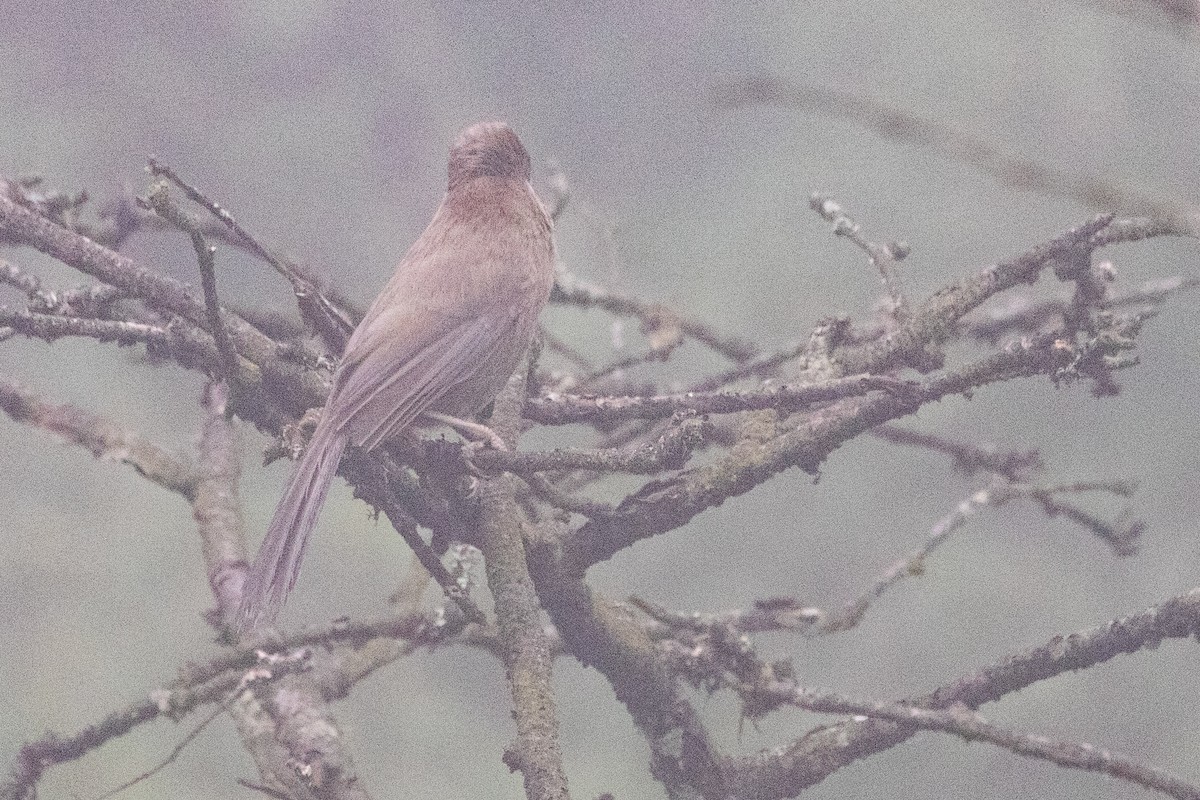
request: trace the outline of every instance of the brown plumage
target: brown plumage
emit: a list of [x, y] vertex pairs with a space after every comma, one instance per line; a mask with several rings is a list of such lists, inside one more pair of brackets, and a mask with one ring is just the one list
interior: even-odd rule
[[433, 422], [424, 414], [433, 413], [468, 420], [489, 404], [518, 365], [536, 330], [538, 317], [553, 284], [554, 254], [550, 220], [530, 184], [530, 158], [515, 133], [502, 122], [479, 123], [462, 132], [450, 151], [448, 191], [428, 227], [414, 243], [347, 343], [320, 421], [280, 500], [261, 548], [245, 582], [240, 617], [243, 630], [274, 619], [297, 578], [306, 544], [347, 444], [370, 450], [412, 427]]

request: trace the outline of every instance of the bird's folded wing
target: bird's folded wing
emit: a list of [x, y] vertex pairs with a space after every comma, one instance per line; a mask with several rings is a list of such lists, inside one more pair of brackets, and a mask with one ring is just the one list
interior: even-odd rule
[[[352, 444], [370, 449], [402, 432], [448, 391], [475, 376], [512, 335], [513, 318], [507, 314], [486, 314], [467, 319], [440, 319], [423, 330], [419, 347], [412, 347], [413, 340], [400, 337], [374, 348], [360, 348], [361, 357], [343, 366], [336, 389], [337, 397], [331, 409], [336, 427], [346, 431]], [[436, 334], [430, 335], [430, 327], [436, 327]]]

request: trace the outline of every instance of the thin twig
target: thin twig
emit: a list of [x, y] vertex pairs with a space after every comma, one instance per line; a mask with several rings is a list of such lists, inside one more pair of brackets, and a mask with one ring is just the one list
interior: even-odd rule
[[261, 244], [243, 228], [227, 210], [184, 179], [168, 166], [150, 157], [148, 167], [152, 175], [164, 177], [182, 189], [189, 199], [203, 207], [235, 234], [248, 250], [264, 261], [289, 281], [298, 302], [301, 313], [317, 330], [331, 350], [339, 354], [363, 314], [341, 298], [336, 303], [312, 280], [303, 274], [296, 265], [278, 256]]
[[564, 340], [543, 327], [538, 332], [547, 350], [557, 353], [585, 372], [591, 372], [596, 368], [593, 362]]
[[223, 703], [218, 706], [178, 743], [166, 757], [155, 766], [109, 791], [98, 796], [95, 800], [106, 800], [150, 778], [161, 771], [174, 762], [187, 746], [193, 741], [219, 716], [227, 710], [227, 704]]
[[188, 235], [197, 257], [209, 329], [212, 334], [221, 358], [222, 367], [219, 377], [236, 387], [238, 376], [238, 357], [225, 325], [217, 292], [215, 268], [216, 248], [208, 245], [202, 233], [170, 198], [166, 184], [158, 183], [151, 189], [146, 206]]
[[635, 317], [652, 326], [659, 325], [664, 314], [670, 314], [683, 332], [736, 362], [746, 361], [756, 354], [757, 348], [751, 343], [743, 339], [720, 334], [707, 323], [670, 312], [663, 306], [646, 303], [634, 297], [614, 294], [595, 284], [583, 281], [565, 273], [560, 273], [551, 296], [551, 302], [580, 306], [601, 308], [611, 313]]
[[[1039, 504], [1049, 517], [1063, 515], [1095, 532], [1098, 527], [1105, 531], [1102, 537], [1112, 545], [1117, 555], [1129, 555], [1144, 524], [1139, 522], [1114, 525], [1056, 499], [1057, 495], [1096, 491], [1128, 496], [1134, 488], [1126, 482], [1102, 481], [1078, 482], [1072, 484], [1039, 486], [1015, 483], [999, 478], [987, 487], [974, 492], [934, 525], [924, 543], [910, 554], [892, 565], [880, 575], [868, 590], [837, 613], [826, 616], [818, 630], [825, 634], [845, 631], [855, 627], [875, 600], [906, 577], [923, 574], [927, 558], [955, 532], [965, 526], [978, 510], [987, 507], [1000, 508], [1016, 499], [1029, 499]], [[1116, 530], [1126, 530], [1126, 534], [1118, 534]]]
[[549, 504], [566, 511], [580, 514], [589, 518], [597, 518], [609, 516], [615, 512], [615, 507], [610, 504], [586, 499], [578, 498], [568, 494], [557, 487], [542, 475], [536, 473], [521, 476], [534, 494]]
[[884, 571], [867, 591], [838, 612], [825, 617], [817, 629], [820, 633], [827, 634], [841, 632], [854, 628], [861, 620], [874, 601], [903, 579], [923, 573], [925, 560], [956, 531], [965, 526], [977, 510], [995, 503], [993, 493], [987, 489], [983, 489], [962, 500], [954, 509], [935, 524], [923, 545]]
[[897, 322], [902, 322], [908, 317], [910, 310], [904, 297], [896, 264], [908, 255], [908, 247], [901, 243], [878, 244], [862, 235], [861, 226], [851, 218], [842, 205], [832, 198], [815, 193], [810, 197], [809, 206], [824, 219], [834, 224], [834, 233], [849, 240], [866, 253], [871, 263], [879, 272], [892, 304], [892, 314]]
[[882, 425], [872, 430], [871, 435], [892, 443], [918, 447], [942, 453], [951, 457], [955, 468], [968, 475], [982, 470], [1003, 476], [1013, 481], [1020, 480], [1029, 473], [1042, 469], [1044, 463], [1038, 450], [1018, 451], [1000, 451], [891, 425]]

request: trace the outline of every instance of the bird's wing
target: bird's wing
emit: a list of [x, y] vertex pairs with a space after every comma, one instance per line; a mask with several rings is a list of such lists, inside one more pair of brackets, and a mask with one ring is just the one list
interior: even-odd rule
[[[403, 319], [390, 328], [391, 336], [372, 347], [360, 347], [353, 361], [342, 366], [335, 390], [337, 396], [330, 408], [337, 427], [346, 431], [352, 444], [369, 449], [403, 431], [453, 387], [471, 378], [511, 336], [514, 319], [507, 313], [481, 315], [466, 319], [426, 313], [412, 316], [420, 319]], [[385, 312], [371, 322], [375, 325], [388, 322]], [[390, 330], [384, 325], [376, 330]]]

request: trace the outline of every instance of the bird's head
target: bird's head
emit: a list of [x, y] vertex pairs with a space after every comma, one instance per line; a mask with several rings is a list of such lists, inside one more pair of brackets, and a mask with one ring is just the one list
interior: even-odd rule
[[517, 136], [509, 126], [502, 122], [482, 122], [471, 126], [462, 131], [451, 149], [448, 172], [448, 183], [450, 191], [473, 179], [486, 176], [524, 181], [529, 180], [531, 172], [530, 157]]

